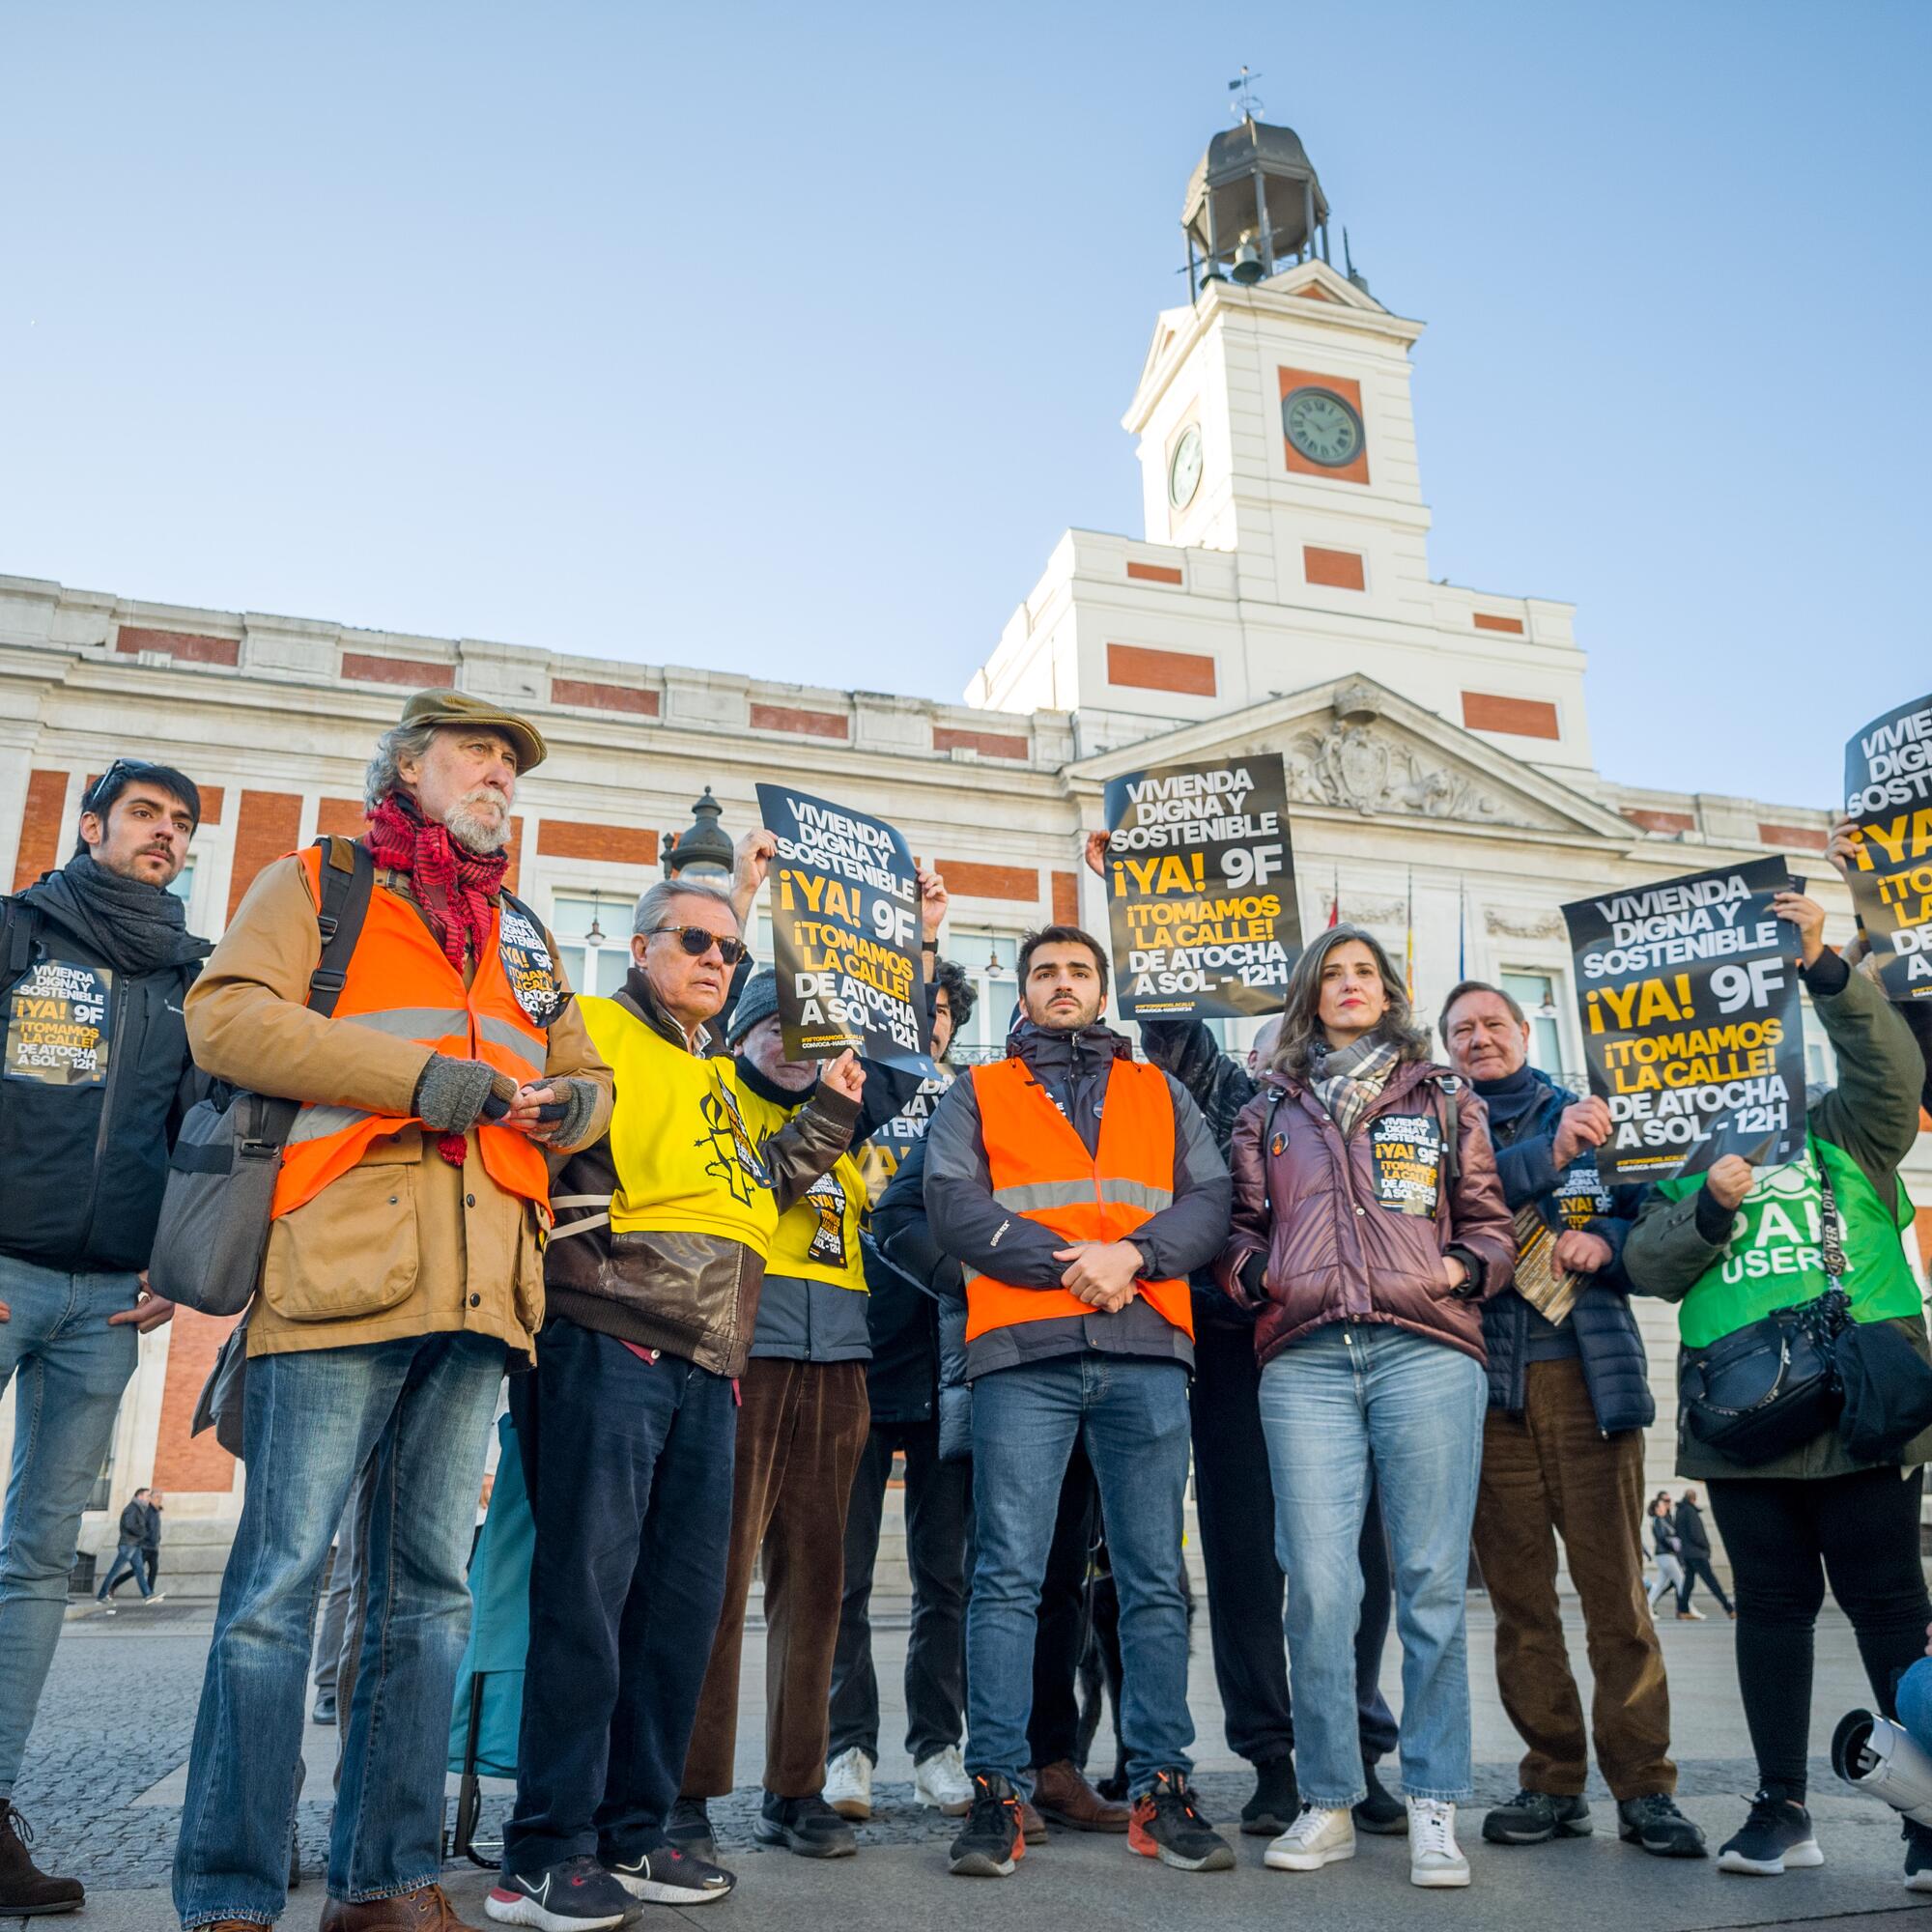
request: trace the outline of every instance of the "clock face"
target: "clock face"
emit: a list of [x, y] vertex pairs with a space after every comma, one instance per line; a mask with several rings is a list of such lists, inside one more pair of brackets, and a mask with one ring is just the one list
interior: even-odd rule
[[1325, 468], [1344, 468], [1355, 461], [1364, 446], [1364, 429], [1359, 415], [1347, 400], [1333, 391], [1309, 385], [1292, 391], [1282, 402], [1284, 431], [1293, 449], [1307, 460]]
[[1201, 439], [1198, 427], [1190, 425], [1183, 432], [1177, 443], [1171, 459], [1169, 474], [1169, 492], [1171, 504], [1177, 509], [1184, 508], [1192, 499], [1198, 487], [1203, 467]]

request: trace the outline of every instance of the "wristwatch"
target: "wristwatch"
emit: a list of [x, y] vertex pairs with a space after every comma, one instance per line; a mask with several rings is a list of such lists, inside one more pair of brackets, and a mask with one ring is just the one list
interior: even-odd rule
[[1479, 1258], [1460, 1243], [1451, 1243], [1445, 1250], [1445, 1256], [1454, 1258], [1462, 1264], [1465, 1272], [1465, 1279], [1449, 1292], [1452, 1298], [1472, 1302], [1480, 1299], [1483, 1292], [1483, 1268]]

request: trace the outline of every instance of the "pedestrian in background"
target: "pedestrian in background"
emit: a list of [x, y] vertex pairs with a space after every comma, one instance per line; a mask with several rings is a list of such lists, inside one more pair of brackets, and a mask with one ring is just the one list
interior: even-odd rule
[[1674, 1511], [1666, 1492], [1660, 1492], [1650, 1504], [1647, 1513], [1653, 1551], [1658, 1573], [1657, 1578], [1648, 1591], [1648, 1605], [1654, 1615], [1660, 1603], [1667, 1596], [1674, 1599], [1683, 1586], [1685, 1575], [1681, 1559], [1681, 1544], [1675, 1529]]
[[1683, 1577], [1679, 1586], [1677, 1615], [1680, 1620], [1704, 1620], [1703, 1613], [1694, 1608], [1691, 1601], [1695, 1582], [1703, 1580], [1728, 1616], [1735, 1621], [1737, 1610], [1712, 1567], [1712, 1549], [1695, 1489], [1687, 1489], [1675, 1509], [1674, 1521]]
[[[97, 1602], [107, 1605], [120, 1583], [130, 1577], [136, 1583], [141, 1600], [148, 1601], [154, 1591], [146, 1556], [150, 1528], [148, 1500], [152, 1492], [144, 1487], [136, 1490], [121, 1514], [118, 1526], [119, 1542], [115, 1557], [97, 1593]], [[153, 1534], [158, 1547], [158, 1524], [157, 1520]]]

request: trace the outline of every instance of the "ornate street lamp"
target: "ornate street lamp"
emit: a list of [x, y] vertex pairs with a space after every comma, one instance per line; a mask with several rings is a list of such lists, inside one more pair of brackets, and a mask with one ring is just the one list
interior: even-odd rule
[[693, 824], [681, 833], [667, 832], [662, 835], [662, 867], [667, 878], [687, 877], [715, 883], [729, 881], [735, 854], [734, 840], [721, 826], [722, 810], [707, 783], [700, 799], [692, 807]]

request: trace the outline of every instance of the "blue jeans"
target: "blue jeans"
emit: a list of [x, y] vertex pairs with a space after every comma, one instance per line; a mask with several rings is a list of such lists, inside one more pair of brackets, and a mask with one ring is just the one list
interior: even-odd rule
[[1898, 1720], [1921, 1750], [1932, 1755], [1932, 1657], [1923, 1657], [1905, 1670], [1899, 1678], [1895, 1691], [1895, 1707]]
[[153, 1592], [145, 1551], [141, 1546], [122, 1544], [119, 1548], [112, 1565], [97, 1593], [97, 1602], [106, 1602], [125, 1574], [135, 1581], [141, 1598], [145, 1601]]
[[248, 1364], [244, 1415], [246, 1495], [222, 1587], [195, 1730], [174, 1873], [174, 1904], [187, 1927], [230, 1917], [270, 1924], [284, 1909], [298, 1779], [309, 1646], [323, 1564], [354, 1481], [373, 1451], [377, 1459], [367, 1563], [367, 1610], [352, 1706], [342, 1715], [342, 1769], [327, 1862], [327, 1893], [354, 1902], [394, 1895], [436, 1882], [440, 1866], [446, 1748], [455, 1675], [467, 1635], [469, 1603], [465, 1580], [489, 1431], [504, 1363], [503, 1343], [476, 1335], [436, 1334], [336, 1349], [255, 1356]]
[[1189, 1451], [1188, 1375], [1179, 1363], [1086, 1351], [991, 1372], [974, 1380], [972, 1399], [974, 1505], [979, 1548], [967, 1616], [968, 1769], [977, 1774], [1000, 1774], [1030, 1796], [1028, 1731], [1038, 1601], [1065, 1471], [1078, 1438], [1096, 1475], [1120, 1612], [1123, 1678], [1121, 1718], [1130, 1792], [1144, 1793], [1161, 1769], [1191, 1771], [1192, 1723], [1187, 1702], [1188, 1627], [1182, 1558], [1182, 1513]]
[[11, 1798], [38, 1703], [62, 1628], [68, 1582], [86, 1499], [106, 1459], [123, 1390], [137, 1363], [137, 1337], [132, 1325], [108, 1326], [108, 1316], [134, 1307], [139, 1285], [133, 1273], [62, 1273], [0, 1254], [0, 1301], [11, 1308], [11, 1319], [0, 1322], [0, 1392], [17, 1376], [14, 1439], [0, 1542], [0, 1799]]
[[1274, 1491], [1277, 1554], [1287, 1579], [1286, 1614], [1298, 1779], [1304, 1801], [1323, 1808], [1347, 1807], [1367, 1795], [1359, 1743], [1353, 1644], [1362, 1592], [1358, 1542], [1373, 1471], [1391, 1546], [1397, 1627], [1404, 1654], [1400, 1748], [1403, 1786], [1410, 1797], [1455, 1802], [1471, 1796], [1471, 1723], [1466, 1661], [1464, 1599], [1487, 1401], [1487, 1374], [1473, 1357], [1391, 1324], [1338, 1321], [1277, 1354], [1263, 1370], [1260, 1402]]

